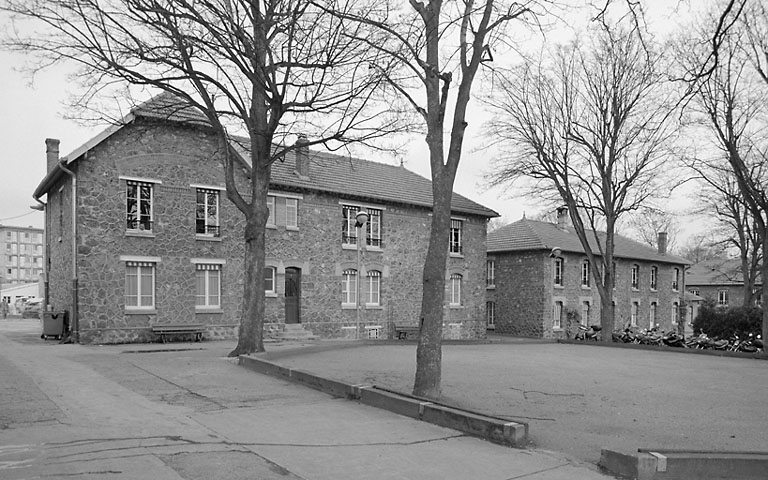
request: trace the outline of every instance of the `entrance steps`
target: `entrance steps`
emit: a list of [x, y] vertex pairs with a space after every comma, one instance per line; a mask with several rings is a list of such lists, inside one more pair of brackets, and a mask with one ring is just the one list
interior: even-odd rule
[[275, 339], [279, 341], [303, 341], [316, 340], [318, 337], [308, 330], [306, 330], [302, 324], [285, 324], [283, 330], [275, 335]]

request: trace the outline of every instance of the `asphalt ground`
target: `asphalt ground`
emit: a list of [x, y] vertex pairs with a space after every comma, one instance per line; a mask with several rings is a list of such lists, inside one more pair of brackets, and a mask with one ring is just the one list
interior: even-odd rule
[[[234, 341], [216, 341], [96, 346], [70, 345], [41, 339], [38, 320], [0, 319], [0, 479], [7, 480], [49, 479], [54, 480], [218, 480], [361, 480], [467, 480], [595, 480], [606, 477], [591, 464], [570, 460], [558, 452], [504, 447], [445, 428], [253, 372], [225, 357], [235, 346]], [[307, 346], [269, 344], [272, 354], [298, 349], [339, 348], [351, 343], [320, 342]]]
[[[614, 348], [589, 344], [561, 344], [496, 336], [486, 343], [456, 344], [448, 342], [443, 345], [442, 388], [444, 402], [490, 415], [529, 423], [533, 447], [560, 452], [577, 460], [596, 463], [603, 448], [633, 454], [640, 448], [716, 451], [768, 451], [768, 361], [761, 359], [734, 358], [682, 353], [672, 350]], [[283, 366], [302, 369], [325, 377], [350, 383], [371, 384], [406, 393], [411, 392], [415, 370], [415, 343], [369, 342], [364, 344], [319, 345], [315, 347], [268, 352], [264, 357]]]

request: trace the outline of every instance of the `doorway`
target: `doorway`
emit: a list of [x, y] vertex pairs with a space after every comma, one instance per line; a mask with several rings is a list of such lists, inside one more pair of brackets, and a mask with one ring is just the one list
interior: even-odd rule
[[285, 324], [296, 324], [300, 323], [300, 307], [301, 285], [301, 270], [298, 268], [290, 267], [285, 269]]

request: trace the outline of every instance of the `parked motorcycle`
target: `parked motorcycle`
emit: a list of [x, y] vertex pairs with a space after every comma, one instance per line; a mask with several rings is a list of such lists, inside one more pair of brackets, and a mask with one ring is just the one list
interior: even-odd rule
[[598, 325], [590, 325], [589, 327], [579, 324], [579, 329], [575, 336], [575, 340], [591, 340], [595, 341], [599, 340], [600, 330], [601, 332], [602, 327]]

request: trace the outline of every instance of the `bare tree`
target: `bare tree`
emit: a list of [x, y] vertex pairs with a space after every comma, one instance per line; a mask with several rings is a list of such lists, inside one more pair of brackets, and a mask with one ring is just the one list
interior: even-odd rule
[[[573, 225], [588, 259], [601, 299], [601, 325], [604, 332], [612, 332], [614, 324], [614, 309], [612, 301], [614, 238], [619, 218], [668, 192], [669, 186], [659, 177], [663, 165], [669, 179], [672, 155], [664, 149], [676, 129], [670, 120], [672, 97], [663, 80], [660, 55], [652, 53], [633, 32], [617, 33], [610, 30], [600, 30], [592, 45], [584, 46], [578, 43], [560, 49], [543, 61], [529, 62], [499, 80], [505, 96], [502, 102], [489, 102], [498, 112], [488, 135], [503, 151], [490, 178], [492, 185], [511, 184], [525, 186], [523, 192], [552, 202], [559, 201], [567, 206]], [[604, 334], [603, 341], [611, 341], [611, 334]], [[605, 225], [605, 235], [600, 234], [598, 227]]]
[[546, 1], [465, 0], [458, 2], [409, 0], [409, 8], [392, 8], [385, 3], [373, 14], [343, 16], [375, 28], [386, 36], [388, 41], [370, 45], [397, 60], [402, 68], [387, 77], [392, 91], [414, 111], [422, 123], [429, 152], [433, 201], [430, 237], [423, 273], [423, 293], [420, 317], [421, 324], [416, 357], [416, 371], [413, 391], [415, 395], [435, 398], [440, 396], [441, 384], [442, 331], [446, 265], [449, 247], [452, 191], [463, 148], [467, 124], [467, 110], [480, 66], [492, 61], [495, 47], [504, 44], [507, 25], [517, 19], [523, 24], [530, 19], [535, 22], [542, 13]]
[[641, 242], [654, 248], [658, 248], [658, 234], [662, 232], [667, 233], [667, 242], [666, 247], [668, 251], [672, 251], [676, 249], [677, 243], [677, 238], [680, 230], [677, 222], [674, 216], [663, 210], [650, 206], [646, 205], [631, 213], [628, 223], [631, 230], [634, 234]]
[[[720, 53], [721, 60], [709, 76], [700, 79], [693, 85], [694, 101], [692, 112], [714, 137], [716, 150], [711, 157], [726, 159], [738, 189], [741, 199], [749, 214], [754, 237], [760, 240], [761, 255], [764, 260], [768, 254], [768, 196], [765, 191], [768, 186], [768, 139], [765, 134], [765, 127], [768, 117], [765, 106], [768, 98], [768, 79], [765, 75], [765, 62], [768, 57], [768, 21], [765, 17], [766, 7], [760, 2], [745, 8], [740, 17], [739, 28], [731, 29], [724, 41]], [[700, 45], [694, 41], [685, 45], [690, 55], [683, 57], [685, 70], [697, 69], [705, 57]], [[762, 336], [768, 335], [768, 309], [763, 309]], [[768, 265], [763, 260], [761, 268], [761, 276], [764, 280], [768, 274]], [[768, 295], [768, 282], [763, 281], [763, 299]], [[711, 30], [705, 26], [703, 36]]]
[[[388, 134], [392, 123], [362, 114], [389, 68], [390, 59], [368, 45], [377, 41], [364, 24], [348, 24], [327, 11], [346, 11], [352, 2], [325, 0], [310, 2], [295, 0], [117, 0], [110, 2], [95, 0], [30, 2], [23, 0], [3, 0], [0, 9], [32, 24], [18, 28], [15, 36], [4, 39], [4, 46], [40, 56], [42, 67], [69, 60], [80, 66], [77, 76], [83, 92], [77, 103], [91, 105], [112, 86], [128, 85], [152, 87], [174, 95], [184, 107], [193, 106], [203, 113], [218, 139], [225, 169], [227, 196], [245, 216], [245, 250], [244, 307], [238, 343], [231, 356], [263, 351], [265, 227], [269, 214], [267, 199], [272, 164], [299, 146], [318, 144], [335, 147], [352, 140], [365, 141]], [[234, 177], [237, 163], [230, 143], [232, 132], [246, 134], [250, 183], [244, 192], [239, 191]], [[291, 141], [306, 133], [308, 141]]]
[[689, 238], [687, 242], [678, 249], [678, 254], [684, 258], [691, 260], [694, 264], [709, 260], [723, 259], [726, 250], [722, 241], [718, 238], [713, 237], [712, 235], [700, 234]]
[[728, 163], [722, 160], [709, 162], [701, 159], [690, 166], [697, 173], [703, 186], [696, 196], [701, 205], [697, 213], [714, 218], [720, 226], [712, 231], [714, 245], [724, 258], [729, 250], [738, 252], [743, 284], [743, 305], [748, 306], [754, 304], [756, 295], [755, 286], [762, 263], [762, 241], [760, 233], [756, 228], [750, 211], [746, 204]]

